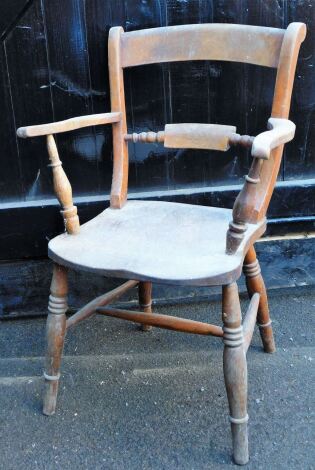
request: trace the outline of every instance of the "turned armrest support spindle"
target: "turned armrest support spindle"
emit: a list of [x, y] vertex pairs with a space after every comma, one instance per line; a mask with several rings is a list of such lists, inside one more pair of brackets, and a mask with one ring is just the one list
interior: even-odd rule
[[[165, 131], [154, 132], [150, 131], [146, 132], [127, 134], [124, 135], [124, 140], [129, 141], [135, 143], [165, 143]], [[239, 145], [247, 148], [251, 148], [255, 137], [247, 135], [241, 135], [236, 133], [230, 132], [228, 140], [228, 146], [235, 146]], [[168, 133], [172, 132], [174, 128], [180, 129], [181, 125], [168, 125]], [[231, 127], [229, 126], [219, 126], [218, 124], [217, 128], [220, 129], [220, 127]], [[203, 125], [194, 125], [202, 128]], [[188, 133], [192, 129], [187, 129]], [[197, 127], [192, 130], [196, 131]]]
[[52, 170], [54, 191], [59, 202], [62, 207], [61, 214], [63, 217], [66, 231], [70, 234], [75, 234], [79, 232], [80, 228], [79, 219], [77, 213], [77, 207], [73, 205], [72, 190], [70, 183], [62, 167], [62, 163], [60, 160], [56, 144], [53, 135], [47, 135], [47, 146], [50, 162], [49, 166]]
[[228, 150], [230, 145], [229, 140], [233, 136], [237, 136], [236, 131], [236, 127], [227, 125], [209, 124], [187, 123], [181, 123], [179, 124], [166, 124], [164, 130], [165, 131], [153, 132], [147, 132], [128, 134], [124, 134], [124, 140], [136, 143], [164, 143], [165, 148], [190, 148], [215, 150], [224, 151]]
[[164, 131], [154, 132], [149, 131], [149, 132], [134, 133], [130, 134], [126, 134], [124, 135], [124, 139], [125, 141], [129, 141], [135, 143], [163, 143], [164, 141]]
[[235, 202], [233, 209], [233, 220], [229, 225], [226, 242], [226, 250], [227, 254], [234, 254], [242, 242], [244, 238], [248, 222], [255, 222], [256, 203], [265, 196], [260, 184], [260, 175], [264, 161], [269, 159], [273, 150], [293, 139], [295, 131], [295, 124], [287, 119], [273, 118], [268, 119], [268, 130], [260, 134], [254, 138], [247, 136], [239, 136], [235, 135], [230, 138], [230, 144], [239, 143], [243, 140], [245, 146], [245, 141], [252, 144], [251, 153], [253, 161], [248, 174], [245, 177], [245, 183]]
[[264, 161], [264, 159], [254, 158], [251, 165], [248, 175], [245, 176], [245, 183], [234, 204], [233, 211], [233, 220], [230, 222], [226, 240], [226, 253], [231, 255], [235, 253], [244, 239], [249, 215], [252, 209], [252, 205], [255, 204], [257, 187], [259, 186], [261, 169]]
[[66, 230], [69, 234], [74, 234], [79, 232], [80, 228], [79, 219], [77, 215], [77, 208], [73, 205], [72, 196], [72, 189], [69, 181], [62, 167], [55, 141], [53, 135], [59, 133], [68, 132], [87, 127], [95, 126], [99, 125], [112, 124], [114, 130], [122, 122], [122, 112], [118, 111], [116, 112], [102, 113], [75, 117], [65, 120], [51, 123], [21, 127], [17, 129], [17, 135], [21, 138], [31, 138], [41, 136], [46, 136], [49, 156], [51, 162], [49, 166], [52, 168], [54, 188], [56, 196], [62, 207], [61, 213], [63, 217]]
[[255, 137], [247, 135], [242, 135], [235, 133], [231, 135], [231, 136], [229, 139], [229, 145], [231, 146], [235, 146], [239, 145], [246, 148], [251, 148]]
[[252, 209], [252, 205], [255, 204], [256, 198], [256, 191], [260, 181], [260, 174], [264, 160], [259, 158], [254, 158], [251, 165], [248, 175], [245, 176], [245, 182], [243, 188], [237, 197], [233, 209], [233, 220], [230, 222], [226, 242], [226, 250], [227, 254], [234, 254], [244, 239], [249, 215]]

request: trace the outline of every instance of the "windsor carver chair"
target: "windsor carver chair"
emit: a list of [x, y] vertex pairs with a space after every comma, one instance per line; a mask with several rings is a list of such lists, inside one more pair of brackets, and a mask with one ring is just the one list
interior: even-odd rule
[[[47, 350], [45, 372], [44, 414], [51, 415], [55, 412], [62, 352], [66, 331], [72, 326], [96, 313], [140, 323], [146, 331], [152, 326], [190, 333], [222, 337], [224, 345], [223, 360], [224, 375], [230, 412], [234, 461], [238, 464], [246, 464], [248, 460], [247, 370], [246, 355], [257, 320], [264, 349], [268, 353], [274, 352], [275, 347], [265, 287], [253, 244], [265, 231], [267, 210], [279, 170], [284, 144], [294, 138], [295, 126], [288, 118], [293, 84], [299, 48], [305, 37], [307, 27], [302, 23], [291, 23], [286, 30], [264, 27], [228, 24], [210, 24], [175, 26], [126, 32], [120, 27], [111, 28], [109, 36], [109, 65], [111, 104], [111, 113], [77, 117], [65, 121], [19, 128], [17, 133], [20, 138], [46, 136], [55, 192], [62, 207], [61, 211], [66, 231], [49, 242], [48, 253], [54, 263], [47, 322]], [[193, 123], [166, 124], [164, 130], [129, 134], [127, 130], [124, 93], [124, 69], [145, 64], [189, 60], [218, 60], [247, 63], [276, 68], [277, 72], [271, 114], [266, 130], [255, 137], [238, 135], [232, 125], [203, 124]], [[128, 173], [128, 141], [139, 142], [159, 142], [170, 148], [199, 148], [225, 151], [232, 145], [241, 145], [251, 148], [252, 164], [232, 210], [155, 201], [127, 201]], [[113, 132], [113, 173], [110, 207], [80, 227], [77, 209], [73, 204], [71, 186], [62, 168], [53, 134], [102, 124], [111, 124]], [[151, 313], [151, 292], [152, 282], [167, 283], [175, 285], [222, 286], [222, 327], [187, 319]], [[102, 275], [128, 279], [121, 286], [93, 300], [67, 319], [67, 273], [69, 269], [88, 271]], [[107, 307], [110, 302], [138, 284], [140, 311], [131, 311]], [[247, 313], [242, 321], [237, 282], [243, 268], [246, 279], [248, 292], [251, 299]]]

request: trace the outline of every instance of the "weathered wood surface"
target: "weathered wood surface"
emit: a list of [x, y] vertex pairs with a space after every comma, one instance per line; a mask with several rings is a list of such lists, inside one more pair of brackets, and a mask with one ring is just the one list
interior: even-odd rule
[[248, 308], [245, 316], [243, 320], [243, 329], [244, 349], [246, 353], [251, 342], [256, 322], [257, 317], [257, 313], [260, 299], [260, 294], [257, 292], [255, 292], [252, 297]]
[[55, 413], [60, 375], [60, 368], [66, 330], [66, 319], [68, 286], [67, 277], [67, 270], [63, 267], [55, 264], [53, 270], [53, 275], [51, 285], [48, 308], [48, 314], [46, 328], [46, 342], [47, 346], [45, 368], [44, 374], [45, 380], [45, 388], [43, 410], [44, 415], [51, 415]]
[[[61, 231], [58, 219], [49, 206], [50, 216], [41, 214], [41, 207], [53, 196], [46, 162], [45, 143], [42, 139], [16, 140], [15, 126], [62, 120], [72, 116], [105, 112], [110, 110], [107, 64], [107, 35], [111, 25], [122, 25], [126, 31], [189, 23], [237, 23], [284, 28], [292, 21], [307, 22], [308, 33], [301, 50], [290, 117], [298, 125], [295, 140], [287, 146], [278, 180], [288, 180], [292, 187], [285, 196], [273, 198], [270, 209], [270, 216], [283, 217], [310, 216], [315, 214], [312, 193], [298, 198], [299, 178], [314, 178], [314, 128], [313, 121], [315, 44], [314, 37], [314, 5], [306, 0], [287, 2], [253, 0], [245, 5], [227, 0], [208, 2], [148, 2], [148, 9], [140, 3], [119, 3], [97, 0], [89, 2], [77, 1], [46, 0], [42, 2], [28, 1], [23, 12], [14, 9], [17, 2], [3, 2], [3, 21], [0, 70], [0, 105], [6, 118], [1, 120], [0, 144], [2, 169], [0, 179], [2, 208], [6, 202], [9, 206], [2, 211], [1, 259], [45, 256], [45, 237]], [[193, 61], [125, 69], [128, 132], [139, 132], [151, 129], [160, 129], [167, 122], [226, 122], [227, 114], [242, 134], [256, 135], [263, 130], [269, 116], [276, 70], [237, 63]], [[177, 151], [153, 144], [146, 147], [136, 144], [130, 146], [129, 184], [132, 191], [171, 190], [179, 188], [191, 193], [191, 188], [205, 188], [206, 195], [195, 194], [195, 202], [222, 204], [222, 190], [216, 194], [216, 187], [240, 184], [252, 160], [245, 151], [232, 149], [225, 155], [214, 152], [210, 159], [205, 151], [191, 150]], [[70, 177], [75, 196], [83, 196], [86, 219], [91, 218], [98, 208], [90, 197], [110, 193], [112, 158], [111, 125], [106, 128], [86, 128], [57, 138], [58, 147], [67, 173]], [[39, 228], [38, 216], [46, 223]], [[23, 207], [14, 210], [19, 202]], [[12, 4], [12, 12], [6, 12]]]
[[121, 38], [122, 44], [122, 67], [128, 67], [159, 62], [165, 62], [195, 60], [217, 60], [249, 63], [271, 67], [277, 67], [284, 32], [280, 29], [272, 28], [263, 28], [245, 25], [217, 24], [195, 24], [191, 25], [181, 25], [162, 28], [146, 29], [124, 33]]
[[140, 323], [157, 327], [181, 332], [194, 334], [207, 335], [219, 337], [223, 337], [223, 332], [221, 327], [214, 325], [178, 317], [155, 313], [152, 315], [137, 311], [132, 311], [110, 307], [100, 307], [96, 309], [97, 313], [129, 321]]
[[89, 271], [104, 275], [130, 279], [147, 280], [164, 283], [194, 285], [217, 285], [237, 279], [241, 272], [243, 259], [248, 248], [265, 230], [264, 222], [257, 224], [249, 224], [244, 240], [234, 256], [230, 256], [225, 253], [225, 235], [231, 216], [231, 210], [154, 201], [145, 202], [138, 201], [130, 201], [120, 210], [108, 209], [89, 222], [81, 226], [80, 233], [74, 237], [64, 234], [60, 235], [49, 242], [49, 256], [55, 261], [70, 267]]
[[139, 283], [136, 281], [130, 280], [121, 285], [114, 289], [94, 299], [85, 305], [67, 320], [66, 327], [69, 328], [90, 317], [94, 314], [97, 307], [103, 306], [112, 302], [118, 298], [131, 288], [135, 287]]
[[[294, 124], [289, 121], [284, 122], [282, 119], [288, 116], [298, 54], [300, 46], [305, 37], [306, 29], [304, 23], [292, 23], [282, 35], [281, 48], [277, 62], [277, 77], [273, 105], [273, 116], [280, 112], [281, 119], [274, 117], [268, 121], [273, 130], [262, 134], [253, 143], [252, 153], [254, 159], [242, 190], [237, 198], [233, 207], [233, 219], [230, 223], [226, 235], [226, 254], [234, 255], [245, 237], [248, 223], [255, 223], [264, 220], [269, 201], [271, 197], [280, 165], [284, 143], [293, 138], [295, 129]], [[119, 112], [120, 120], [113, 123], [114, 163], [111, 196], [111, 208], [122, 208], [127, 199], [128, 181], [128, 158], [126, 118], [123, 73], [123, 53], [128, 44], [123, 42], [124, 30], [120, 27], [115, 27], [110, 30], [109, 41], [109, 66], [111, 90], [111, 102], [114, 112]], [[171, 147], [191, 147], [211, 148], [215, 150], [227, 150], [230, 138], [235, 139], [235, 127], [228, 128], [198, 124], [187, 124], [185, 125], [166, 125], [164, 133], [164, 145]], [[191, 24], [183, 28], [166, 28], [149, 32], [149, 38], [152, 33], [156, 40], [155, 49], [163, 48], [163, 41], [161, 37], [167, 36], [168, 32], [182, 39], [182, 35], [188, 30], [188, 36], [186, 40], [192, 36], [193, 29]], [[69, 223], [76, 218], [77, 224], [76, 229], [69, 224], [69, 233], [76, 233], [78, 229], [78, 220], [73, 206], [64, 208], [63, 213]], [[222, 28], [226, 33], [226, 29], [221, 25], [217, 25], [212, 28], [214, 37], [219, 39]], [[229, 48], [229, 35], [224, 34], [220, 41], [223, 48]], [[276, 158], [269, 162], [263, 167], [259, 159], [269, 159], [271, 149]], [[55, 155], [57, 151], [52, 136], [48, 136], [48, 149], [53, 145]], [[255, 28], [259, 33], [259, 40], [265, 33], [265, 28]], [[202, 37], [198, 36], [196, 47], [203, 48]], [[19, 131], [22, 136], [28, 135], [25, 128]], [[262, 46], [268, 56], [268, 43]], [[240, 44], [246, 53], [249, 45]], [[244, 32], [244, 28], [237, 25], [236, 30]], [[195, 32], [206, 29], [197, 26]], [[248, 27], [248, 37], [254, 28]], [[285, 92], [281, 89], [282, 79]], [[58, 181], [55, 174], [55, 187]], [[229, 26], [228, 31], [236, 29]], [[190, 59], [188, 54], [185, 60]], [[148, 134], [150, 139], [152, 135]]]
[[260, 266], [256, 254], [255, 248], [251, 247], [248, 251], [244, 260], [243, 271], [246, 277], [246, 283], [249, 296], [251, 297], [256, 293], [260, 294], [259, 306], [257, 316], [257, 321], [265, 352], [272, 353], [276, 350], [269, 310], [268, 301], [265, 284], [261, 272]]
[[247, 410], [247, 365], [244, 347], [243, 331], [241, 323], [241, 313], [237, 283], [223, 286], [222, 293], [222, 306], [223, 334], [224, 351], [223, 356], [223, 362], [224, 378], [229, 406], [233, 448], [233, 457], [236, 464], [243, 465], [249, 461], [247, 423], [248, 419]]
[[[227, 235], [227, 252], [233, 254], [243, 239], [248, 221], [253, 223], [265, 217], [279, 171], [283, 152], [283, 141], [290, 140], [294, 134], [294, 125], [280, 121], [269, 120], [269, 124], [274, 127], [279, 125], [279, 129], [261, 135], [253, 145], [252, 152], [254, 159], [244, 185], [233, 206], [233, 221], [230, 225]], [[305, 23], [291, 23], [286, 30], [283, 38], [277, 71], [277, 76], [274, 93], [272, 109], [272, 119], [287, 119], [289, 114], [294, 80], [298, 56], [301, 44], [305, 40], [306, 28]], [[263, 165], [258, 158], [268, 159]], [[280, 122], [282, 126], [283, 132], [280, 132]]]
[[113, 126], [113, 173], [111, 191], [111, 207], [116, 208], [120, 208], [125, 204], [127, 196], [128, 184], [129, 163], [128, 156], [128, 145], [124, 138], [124, 136], [127, 132], [124, 80], [123, 71], [121, 67], [121, 35], [124, 30], [120, 27], [115, 27], [110, 30], [108, 41], [108, 61], [110, 88], [111, 106], [112, 112], [117, 112], [121, 113], [121, 120]]
[[[0, 319], [6, 319], [36, 315], [46, 315], [47, 291], [48, 293], [51, 277], [51, 261], [46, 259], [39, 259], [35, 260], [23, 260], [0, 263]], [[273, 240], [256, 243], [256, 249], [260, 262], [267, 290], [273, 290], [281, 288], [293, 288], [299, 286], [315, 286], [315, 244], [312, 238], [285, 239], [279, 238]], [[103, 292], [107, 292], [122, 284], [119, 279], [100, 277], [91, 273], [69, 270], [69, 305], [72, 310], [78, 310], [93, 298], [99, 296]], [[169, 286], [165, 284], [154, 284], [153, 289], [154, 298], [157, 303], [172, 302], [203, 301], [201, 300], [211, 301], [219, 296], [220, 292], [219, 286], [214, 288], [190, 286]], [[125, 294], [124, 302], [131, 305], [136, 298], [136, 293], [131, 290]], [[243, 275], [238, 282], [240, 291], [242, 295], [247, 291]]]
[[59, 202], [62, 207], [61, 214], [63, 218], [66, 231], [70, 234], [75, 234], [79, 232], [80, 228], [79, 219], [77, 213], [77, 207], [73, 205], [72, 188], [68, 179], [62, 167], [62, 163], [60, 160], [55, 140], [53, 135], [47, 135], [47, 148], [50, 162], [49, 166], [51, 167], [53, 175], [53, 185], [56, 196]]
[[258, 158], [265, 159], [269, 159], [271, 151], [275, 148], [286, 143], [291, 141], [294, 138], [296, 126], [292, 121], [286, 119], [274, 118], [270, 118], [268, 121], [268, 130], [262, 133], [255, 137], [252, 144], [252, 148], [251, 153], [253, 157]]
[[65, 132], [69, 132], [81, 128], [93, 126], [119, 122], [121, 118], [121, 113], [104, 113], [102, 114], [98, 114], [83, 116], [76, 117], [72, 118], [62, 121], [45, 124], [34, 126], [21, 127], [17, 129], [17, 135], [22, 138], [33, 137], [45, 135]]
[[[271, 348], [270, 336], [272, 332], [264, 285], [260, 273], [258, 261], [248, 262], [256, 257], [253, 244], [264, 232], [266, 223], [265, 215], [279, 169], [284, 143], [292, 137], [292, 127], [288, 129], [290, 123], [281, 121], [283, 131], [275, 130], [260, 136], [253, 144], [253, 162], [243, 188], [233, 207], [233, 216], [229, 209], [207, 208], [170, 203], [133, 201], [127, 203], [128, 175], [128, 156], [123, 67], [155, 62], [212, 59], [244, 62], [278, 68], [271, 124], [275, 128], [279, 123], [278, 118], [287, 119], [289, 111], [298, 52], [305, 35], [305, 24], [292, 23], [286, 31], [238, 25], [187, 25], [125, 34], [122, 27], [111, 28], [109, 39], [109, 65], [112, 111], [119, 114], [119, 121], [113, 123], [113, 140], [114, 156], [111, 207], [83, 226], [80, 232], [76, 209], [73, 205], [71, 187], [63, 171], [53, 136], [49, 134], [47, 139], [56, 193], [62, 205], [68, 232], [53, 239], [49, 244], [49, 256], [55, 261], [47, 324], [47, 355], [45, 379], [48, 386], [44, 401], [44, 414], [54, 414], [58, 387], [60, 361], [66, 328], [67, 267], [110, 276], [131, 278], [147, 282], [140, 285], [140, 302], [147, 312], [137, 312], [99, 307], [95, 310], [101, 313], [150, 325], [192, 333], [222, 335], [224, 344], [223, 367], [230, 412], [234, 462], [242, 465], [248, 463], [247, 404], [247, 373], [246, 352], [252, 335], [257, 309], [265, 349]], [[183, 285], [222, 285], [222, 309], [223, 329], [185, 319], [151, 314], [151, 281]], [[164, 132], [164, 144], [177, 147], [191, 143], [208, 148], [226, 150], [236, 131], [235, 127], [225, 128], [218, 139], [218, 126], [214, 126], [212, 136], [207, 125], [167, 125]], [[246, 336], [244, 340], [237, 283], [246, 254], [244, 269], [252, 298], [245, 323]], [[82, 309], [77, 318], [88, 316], [104, 301], [104, 295]], [[267, 160], [263, 167], [261, 160], [269, 158], [271, 149], [275, 158]], [[28, 135], [24, 128], [22, 136]]]
[[[152, 314], [152, 283], [150, 282], [140, 282], [138, 288], [139, 305], [142, 310], [147, 314]], [[143, 331], [149, 331], [153, 328], [151, 326], [146, 324], [142, 324], [141, 326]]]
[[[306, 25], [303, 23], [293, 23], [288, 26], [284, 37], [280, 55], [273, 100], [271, 117], [274, 118], [288, 119], [291, 105], [291, 99], [296, 71], [297, 62], [301, 45], [305, 38], [306, 34]], [[262, 168], [261, 177], [261, 183], [257, 190], [257, 197], [253, 215], [249, 215], [249, 220], [254, 221], [265, 215], [269, 204], [279, 171], [283, 152], [283, 146], [281, 145], [273, 150], [272, 156]]]
[[186, 123], [184, 124], [168, 124], [165, 126], [164, 137], [164, 146], [171, 148], [193, 148], [226, 151], [229, 147], [229, 140], [231, 136], [236, 133], [236, 126], [209, 124]]

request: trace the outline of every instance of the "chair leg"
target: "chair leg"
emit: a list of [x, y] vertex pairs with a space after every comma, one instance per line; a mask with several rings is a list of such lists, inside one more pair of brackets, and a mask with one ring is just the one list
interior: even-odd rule
[[44, 415], [51, 415], [55, 413], [60, 373], [60, 366], [65, 336], [66, 330], [66, 326], [67, 296], [68, 289], [67, 280], [67, 269], [54, 263], [48, 308], [48, 314], [46, 328], [46, 339], [47, 343], [45, 371], [44, 373], [45, 381], [45, 388], [43, 408]]
[[272, 353], [276, 350], [275, 345], [269, 312], [268, 302], [266, 290], [263, 278], [261, 274], [260, 266], [256, 254], [254, 247], [252, 246], [247, 253], [244, 261], [243, 270], [246, 277], [246, 282], [248, 293], [250, 297], [257, 291], [260, 295], [260, 300], [257, 317], [257, 320], [264, 349], [265, 352]]
[[[140, 282], [138, 288], [139, 303], [140, 307], [145, 313], [152, 314], [152, 283], [150, 282]], [[152, 326], [142, 324], [141, 327], [143, 331], [150, 331], [152, 328]]]
[[243, 344], [243, 334], [241, 322], [241, 311], [237, 284], [235, 282], [229, 285], [223, 286], [222, 293], [222, 298], [223, 339], [224, 344], [223, 363], [224, 375], [225, 383], [229, 405], [233, 447], [233, 457], [236, 464], [243, 465], [249, 461], [248, 446], [248, 435], [247, 424], [248, 420], [247, 409], [247, 367], [246, 356]]

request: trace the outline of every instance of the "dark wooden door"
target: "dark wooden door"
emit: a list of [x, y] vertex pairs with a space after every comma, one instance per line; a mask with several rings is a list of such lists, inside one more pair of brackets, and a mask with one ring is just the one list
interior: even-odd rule
[[[0, 225], [0, 259], [46, 256], [47, 239], [63, 229], [51, 188], [44, 139], [17, 140], [15, 130], [18, 126], [49, 122], [84, 114], [110, 111], [107, 66], [107, 37], [110, 26], [121, 25], [127, 30], [188, 23], [225, 22], [261, 25], [284, 28], [292, 21], [302, 21], [308, 24], [308, 36], [301, 50], [292, 103], [291, 119], [298, 125], [295, 141], [287, 146], [276, 192], [270, 208], [271, 229], [278, 232], [283, 225], [287, 231], [293, 225], [306, 228], [314, 227], [315, 205], [315, 85], [315, 2], [306, 1], [246, 0], [189, 0], [185, 2], [173, 0], [116, 0], [2, 0], [0, 26], [1, 41], [0, 100], [1, 117], [0, 148]], [[238, 132], [255, 135], [264, 129], [270, 112], [275, 71], [249, 65], [214, 62], [195, 62], [153, 65], [126, 70], [126, 97], [128, 109], [128, 124], [130, 131], [157, 130], [172, 122], [206, 122], [238, 125]], [[249, 166], [250, 156], [245, 152], [209, 153], [205, 151], [170, 150], [154, 144], [146, 146], [130, 145], [130, 189], [138, 197], [160, 198], [218, 206], [231, 206]], [[87, 220], [108, 204], [112, 165], [111, 127], [80, 130], [57, 138], [64, 166], [71, 180], [82, 222]]]

